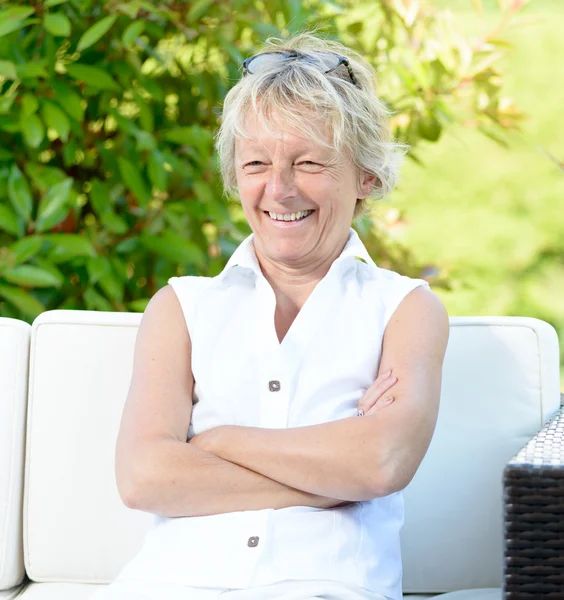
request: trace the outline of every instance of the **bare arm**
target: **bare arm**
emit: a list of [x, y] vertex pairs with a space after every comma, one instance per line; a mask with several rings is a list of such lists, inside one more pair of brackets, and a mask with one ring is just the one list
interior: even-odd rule
[[437, 419], [440, 393], [442, 368], [449, 332], [448, 316], [440, 300], [429, 289], [417, 288], [407, 295], [393, 315], [385, 332], [380, 373], [392, 367], [399, 380], [394, 387], [395, 402], [384, 410], [358, 418], [348, 418], [318, 425], [285, 429], [265, 429], [250, 427], [228, 426], [216, 428], [195, 437], [190, 442], [223, 458], [284, 483], [309, 492], [350, 501], [367, 500], [403, 489], [413, 477], [429, 446]]
[[192, 411], [193, 376], [191, 370], [191, 345], [182, 311], [174, 290], [166, 285], [150, 301], [145, 311], [137, 335], [131, 384], [123, 413], [116, 446], [116, 482], [122, 501], [129, 507], [166, 516], [190, 516], [302, 505], [325, 508], [338, 505], [341, 501], [301, 491], [213, 455], [186, 442]]

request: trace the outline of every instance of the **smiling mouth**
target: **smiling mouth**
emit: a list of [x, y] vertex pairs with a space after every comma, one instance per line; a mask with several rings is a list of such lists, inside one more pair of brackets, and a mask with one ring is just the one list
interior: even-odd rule
[[270, 211], [264, 211], [272, 220], [281, 221], [297, 221], [302, 220], [306, 218], [315, 211], [313, 210], [305, 210], [303, 211], [297, 211], [299, 212], [281, 214]]

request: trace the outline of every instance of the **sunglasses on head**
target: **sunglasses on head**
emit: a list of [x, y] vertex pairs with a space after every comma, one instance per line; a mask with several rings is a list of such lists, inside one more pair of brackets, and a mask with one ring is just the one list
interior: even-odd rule
[[335, 70], [342, 65], [346, 67], [351, 81], [355, 86], [360, 88], [347, 58], [332, 52], [328, 51], [319, 52], [313, 55], [296, 52], [290, 52], [275, 51], [260, 53], [246, 59], [243, 63], [243, 74], [255, 74], [274, 65], [293, 60], [303, 60], [318, 65], [325, 74]]

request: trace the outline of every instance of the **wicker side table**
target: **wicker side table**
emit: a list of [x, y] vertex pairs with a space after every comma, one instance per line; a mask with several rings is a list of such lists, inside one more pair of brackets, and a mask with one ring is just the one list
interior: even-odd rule
[[564, 405], [558, 411], [505, 467], [503, 476], [504, 498], [504, 539], [503, 600], [564, 600]]

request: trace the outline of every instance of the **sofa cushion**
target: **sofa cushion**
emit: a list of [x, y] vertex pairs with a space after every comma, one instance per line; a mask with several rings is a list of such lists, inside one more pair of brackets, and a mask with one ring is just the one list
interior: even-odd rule
[[[0, 321], [0, 590], [8, 590], [20, 584], [24, 577], [24, 566], [21, 533], [23, 492], [25, 423], [26, 419], [28, 363], [31, 326], [27, 323], [15, 319], [2, 317]], [[5, 598], [10, 598], [11, 590]]]
[[[80, 584], [68, 583], [32, 583], [25, 587], [22, 593], [17, 598], [17, 600], [87, 600], [102, 586], [98, 585]], [[0, 600], [4, 600], [1, 596]]]
[[115, 481], [114, 464], [115, 443], [131, 376], [134, 345], [141, 314], [86, 311], [47, 311], [33, 322], [31, 347], [28, 434], [24, 520], [24, 554], [27, 573], [33, 581], [56, 582], [111, 583], [121, 568], [138, 550], [153, 516], [124, 506], [119, 497]]
[[439, 415], [435, 433], [428, 451], [414, 478], [404, 491], [405, 523], [402, 533], [402, 553], [404, 564], [403, 592], [436, 593], [464, 589], [501, 587], [503, 556], [503, 536], [502, 475], [505, 464], [559, 408], [559, 347], [556, 332], [548, 323], [533, 318], [515, 317], [450, 317], [450, 335], [444, 365]]
[[[485, 588], [483, 589], [474, 589], [457, 591], [439, 595], [435, 597], [435, 600], [502, 600], [502, 588]], [[411, 597], [406, 596], [406, 599]]]

